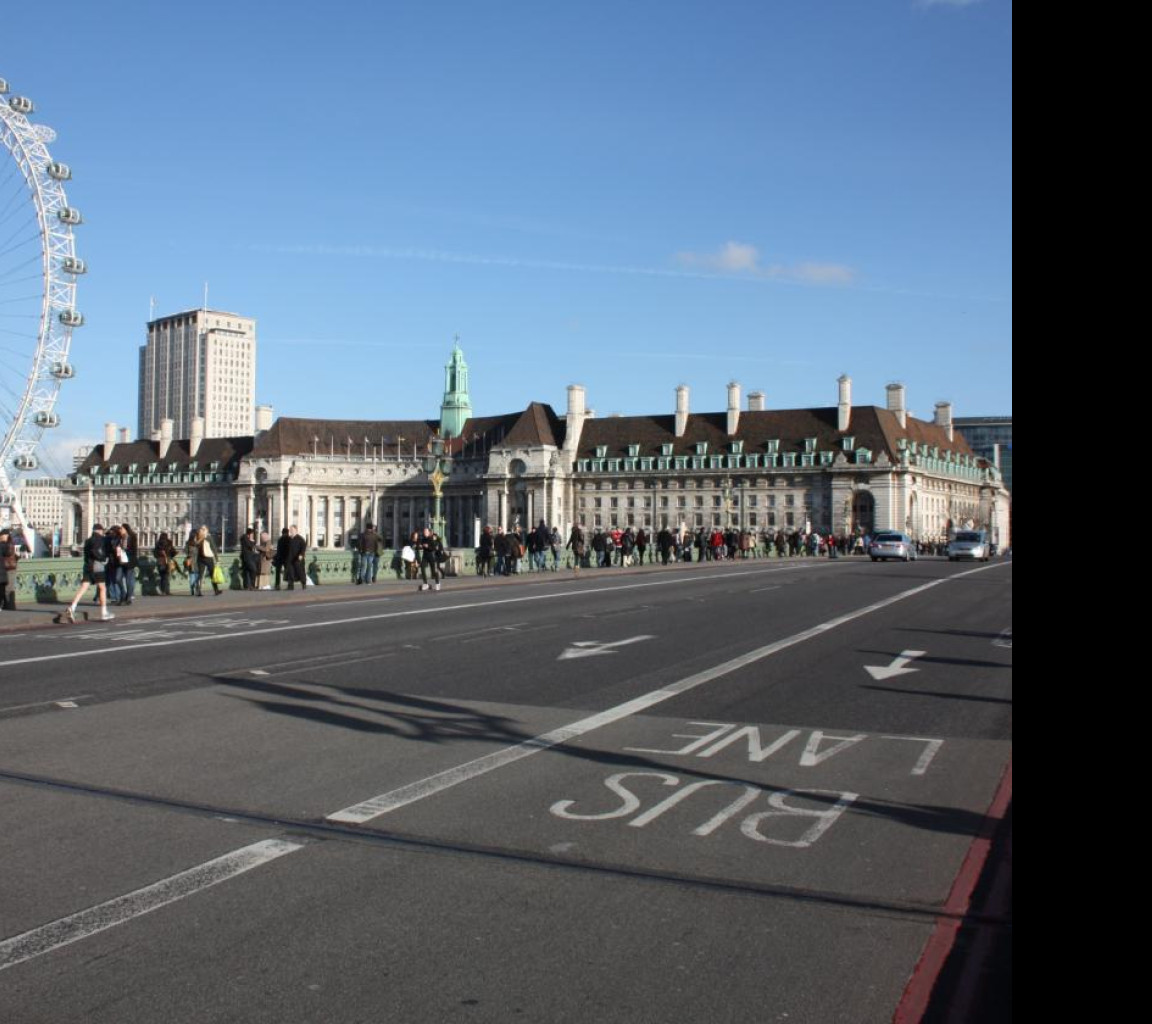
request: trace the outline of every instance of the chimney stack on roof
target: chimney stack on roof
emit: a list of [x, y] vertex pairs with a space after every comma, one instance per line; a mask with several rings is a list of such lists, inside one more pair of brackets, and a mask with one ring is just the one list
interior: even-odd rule
[[105, 423], [105, 429], [103, 451], [103, 457], [104, 461], [109, 461], [116, 445], [117, 439], [117, 425], [114, 423]]
[[255, 430], [257, 435], [263, 434], [272, 428], [274, 421], [274, 411], [272, 406], [268, 405], [261, 405], [256, 407], [255, 412]]
[[130, 428], [121, 428], [119, 432], [119, 442], [125, 444], [130, 443], [132, 441]]
[[676, 388], [675, 437], [683, 437], [686, 432], [689, 410], [689, 399], [690, 389], [685, 385], [681, 385]]
[[166, 457], [173, 440], [174, 428], [174, 420], [166, 418], [161, 420], [159, 436], [159, 450], [158, 448], [159, 459], [163, 459]]
[[583, 425], [586, 419], [592, 418], [593, 414], [586, 407], [586, 391], [584, 386], [573, 384], [567, 388], [567, 402], [566, 429], [564, 445], [565, 451], [574, 452], [578, 449]]
[[191, 430], [191, 435], [189, 445], [190, 457], [195, 458], [198, 454], [198, 452], [204, 439], [205, 429], [205, 419], [202, 417], [196, 417], [192, 419]]
[[887, 385], [887, 409], [894, 413], [902, 429], [907, 429], [907, 412], [905, 402], [905, 385], [897, 382]]
[[766, 398], [764, 393], [759, 391], [755, 391], [748, 394], [748, 411], [753, 412], [761, 412], [766, 410]]
[[852, 387], [851, 378], [844, 374], [838, 380], [839, 388], [838, 411], [838, 431], [845, 432], [849, 429], [851, 416], [852, 399], [851, 401]]
[[727, 434], [731, 437], [738, 432], [740, 413], [741, 385], [734, 381], [728, 384]]
[[935, 424], [945, 430], [949, 441], [954, 441], [954, 431], [952, 409], [953, 411], [952, 403], [946, 401], [936, 402], [935, 411]]

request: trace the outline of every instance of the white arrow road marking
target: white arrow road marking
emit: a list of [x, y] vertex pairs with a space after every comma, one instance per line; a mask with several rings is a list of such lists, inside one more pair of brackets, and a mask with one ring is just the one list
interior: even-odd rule
[[874, 680], [884, 680], [901, 675], [919, 671], [919, 669], [907, 667], [912, 660], [923, 656], [928, 652], [922, 651], [905, 650], [888, 666], [864, 666], [865, 670], [871, 675]]
[[616, 653], [615, 649], [650, 639], [656, 639], [650, 635], [643, 635], [611, 643], [604, 643], [597, 641], [583, 641], [575, 642], [560, 655], [558, 660], [565, 660], [589, 657], [604, 654], [611, 654]]

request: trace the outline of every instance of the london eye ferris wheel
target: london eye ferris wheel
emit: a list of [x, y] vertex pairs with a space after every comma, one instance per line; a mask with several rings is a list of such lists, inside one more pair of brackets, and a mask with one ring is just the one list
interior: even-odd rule
[[47, 147], [57, 138], [52, 128], [31, 122], [35, 104], [25, 96], [13, 94], [8, 82], [0, 77], [0, 521], [15, 516], [20, 526], [25, 522], [14, 493], [14, 483], [21, 475], [36, 471], [40, 465], [38, 450], [45, 433], [61, 425], [55, 406], [62, 383], [76, 376], [68, 357], [73, 331], [85, 321], [75, 302], [77, 278], [86, 272], [85, 262], [76, 256], [74, 230], [82, 221], [79, 211], [69, 205], [64, 189], [72, 174], [68, 166], [55, 160]]

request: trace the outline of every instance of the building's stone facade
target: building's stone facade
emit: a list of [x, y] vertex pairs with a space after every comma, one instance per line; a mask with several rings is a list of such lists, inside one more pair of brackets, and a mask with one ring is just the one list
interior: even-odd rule
[[[890, 385], [886, 407], [851, 405], [851, 381], [840, 378], [838, 406], [798, 410], [768, 410], [757, 392], [741, 410], [739, 385], [729, 386], [727, 412], [691, 414], [687, 388], [679, 388], [673, 414], [599, 419], [587, 411], [584, 388], [570, 386], [565, 416], [538, 402], [507, 416], [468, 418], [459, 429], [442, 432], [454, 465], [443, 490], [447, 540], [453, 547], [472, 547], [479, 526], [531, 526], [542, 520], [566, 532], [571, 526], [686, 530], [733, 526], [756, 533], [813, 529], [825, 534], [895, 528], [927, 541], [946, 540], [950, 529], [968, 526], [988, 527], [1002, 546], [1008, 545], [1008, 496], [996, 469], [977, 456], [954, 428], [949, 404], [938, 404], [934, 422], [919, 421], [905, 411], [903, 386]], [[432, 518], [432, 489], [422, 459], [443, 424], [430, 421], [359, 421], [282, 418], [254, 437], [176, 441], [139, 441], [95, 449], [67, 487], [66, 535], [80, 539], [95, 520], [133, 523], [145, 545], [159, 533], [205, 524], [231, 547], [247, 524], [273, 533], [295, 524], [315, 548], [343, 548], [370, 520], [395, 547]], [[457, 393], [452, 414], [471, 400], [458, 386], [464, 359], [457, 349], [448, 370]]]

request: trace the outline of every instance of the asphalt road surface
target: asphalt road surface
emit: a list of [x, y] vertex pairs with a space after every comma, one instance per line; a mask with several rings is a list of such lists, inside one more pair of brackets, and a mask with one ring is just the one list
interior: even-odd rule
[[[179, 1024], [183, 1022], [864, 1022], [921, 1019], [941, 975], [1011, 799], [1011, 565], [804, 560], [619, 572], [606, 570], [501, 582], [447, 583], [442, 593], [348, 588], [347, 600], [269, 605], [191, 617], [99, 623], [0, 637], [0, 1015], [5, 1024]], [[969, 943], [972, 970], [948, 971], [953, 1016], [967, 1017], [1007, 925], [995, 900], [978, 911], [995, 941]]]

